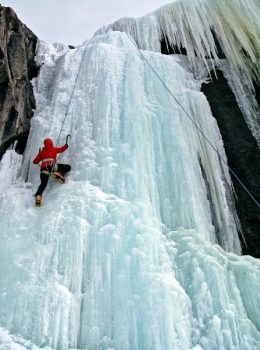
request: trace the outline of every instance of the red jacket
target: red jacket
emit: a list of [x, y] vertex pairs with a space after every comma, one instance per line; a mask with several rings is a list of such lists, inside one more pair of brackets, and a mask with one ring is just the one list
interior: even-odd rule
[[68, 147], [69, 146], [65, 144], [64, 146], [58, 148], [54, 147], [51, 139], [45, 139], [44, 141], [44, 145], [43, 149], [39, 151], [38, 155], [36, 157], [33, 161], [34, 164], [39, 164], [37, 163], [42, 162], [40, 166], [41, 169], [50, 165], [53, 165], [56, 161], [57, 154], [60, 153], [64, 152]]

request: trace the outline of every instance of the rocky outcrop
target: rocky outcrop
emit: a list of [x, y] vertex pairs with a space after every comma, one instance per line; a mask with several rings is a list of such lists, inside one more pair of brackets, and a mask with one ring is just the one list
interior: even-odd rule
[[0, 159], [7, 148], [17, 139], [16, 148], [17, 152], [22, 153], [25, 147], [30, 125], [30, 119], [33, 115], [33, 111], [35, 104], [32, 87], [30, 80], [37, 75], [38, 70], [34, 61], [35, 52], [36, 48], [37, 38], [18, 18], [14, 11], [8, 7], [4, 7], [0, 5]]
[[[213, 116], [216, 118], [223, 140], [226, 153], [229, 165], [253, 196], [260, 204], [260, 152], [256, 140], [253, 136], [248, 127], [234, 95], [221, 71], [217, 71], [217, 80], [213, 73], [211, 83], [202, 85], [202, 91], [206, 96], [211, 108]], [[248, 254], [260, 259], [260, 211], [258, 207], [235, 177], [231, 173], [236, 196], [236, 208], [241, 224], [246, 243], [241, 239], [243, 250], [243, 254]], [[260, 88], [256, 86], [256, 92]]]
[[[229, 165], [258, 203], [260, 203], [260, 152], [256, 140], [252, 134], [239, 107], [234, 94], [231, 90], [227, 81], [221, 71], [217, 69], [217, 79], [213, 71], [211, 75], [211, 83], [203, 84], [201, 90], [206, 97], [210, 105], [212, 113], [217, 121], [222, 138]], [[235, 203], [236, 209], [241, 225], [242, 231], [244, 238], [240, 236], [243, 253], [245, 255], [250, 255], [260, 259], [260, 211], [257, 205], [235, 177], [231, 174], [233, 184], [235, 193]], [[179, 54], [186, 55], [187, 53], [185, 48], [170, 47], [167, 38], [161, 42], [161, 52], [164, 54]], [[217, 39], [214, 33], [213, 34], [218, 52], [219, 58], [226, 58]], [[255, 83], [256, 99], [260, 107], [260, 87]]]

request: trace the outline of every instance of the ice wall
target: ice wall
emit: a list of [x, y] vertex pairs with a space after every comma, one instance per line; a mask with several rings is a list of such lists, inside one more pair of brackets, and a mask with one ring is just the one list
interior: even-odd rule
[[[231, 209], [230, 194], [231, 183], [227, 169], [221, 167], [217, 155], [170, 96], [124, 33], [115, 32], [95, 37], [86, 50], [71, 105], [61, 133], [61, 141], [70, 132], [72, 137], [69, 149], [58, 161], [72, 164], [72, 170], [63, 186], [51, 179], [43, 197], [43, 206], [35, 209], [33, 195], [39, 183], [39, 168], [31, 163], [45, 137], [57, 140], [86, 44], [72, 51], [61, 45], [52, 46], [39, 41], [37, 63], [43, 63], [39, 77], [33, 82], [37, 106], [24, 156], [19, 156], [12, 150], [7, 151], [0, 164], [0, 218], [1, 224], [0, 247], [1, 266], [0, 285], [0, 349], [110, 349], [122, 350], [209, 349], [258, 349], [260, 345], [259, 302], [259, 260], [238, 256], [240, 249], [235, 220]], [[188, 113], [192, 115], [225, 159], [221, 137], [204, 96], [198, 90], [198, 85], [191, 74], [181, 67], [172, 57], [150, 52], [142, 52]]]
[[[103, 33], [109, 30], [124, 31], [131, 36], [139, 48], [152, 51], [161, 52], [161, 42], [165, 37], [170, 45], [176, 50], [186, 48], [188, 58], [192, 65], [194, 73], [200, 67], [202, 62], [206, 71], [210, 72], [209, 59], [213, 69], [218, 68], [223, 70], [242, 110], [249, 127], [260, 146], [260, 115], [254, 95], [253, 81], [260, 82], [259, 64], [260, 52], [260, 39], [259, 35], [260, 29], [260, 8], [258, 0], [233, 0], [229, 1], [223, 0], [180, 0], [164, 6], [149, 15], [139, 18], [123, 18], [100, 29], [99, 33]], [[225, 61], [219, 59], [219, 54], [226, 57]], [[220, 47], [216, 48], [219, 42]]]

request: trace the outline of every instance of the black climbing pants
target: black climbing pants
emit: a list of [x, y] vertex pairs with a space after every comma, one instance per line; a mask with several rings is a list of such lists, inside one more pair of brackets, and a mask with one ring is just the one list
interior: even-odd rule
[[[41, 169], [40, 178], [41, 182], [36, 193], [35, 192], [35, 196], [38, 195], [42, 195], [42, 194], [46, 187], [48, 183], [49, 177], [52, 171], [52, 167], [48, 166], [50, 167], [45, 167]], [[57, 171], [60, 173], [64, 176], [67, 172], [71, 170], [71, 166], [67, 164], [60, 164], [56, 163], [58, 167]], [[45, 171], [49, 172], [49, 175], [45, 173], [41, 172], [43, 171]]]

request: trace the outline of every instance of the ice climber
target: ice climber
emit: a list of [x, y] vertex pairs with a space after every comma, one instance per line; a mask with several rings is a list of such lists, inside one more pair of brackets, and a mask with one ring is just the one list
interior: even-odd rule
[[53, 146], [53, 142], [50, 138], [44, 139], [44, 147], [39, 152], [35, 159], [33, 161], [34, 164], [41, 162], [40, 169], [40, 178], [41, 182], [35, 195], [35, 205], [40, 206], [41, 204], [42, 194], [46, 187], [50, 176], [51, 175], [58, 180], [59, 183], [63, 184], [65, 181], [64, 175], [71, 170], [71, 166], [67, 164], [62, 164], [56, 163], [56, 157], [58, 153], [63, 153], [68, 147], [67, 140], [66, 138], [66, 143], [64, 146], [57, 148]]

